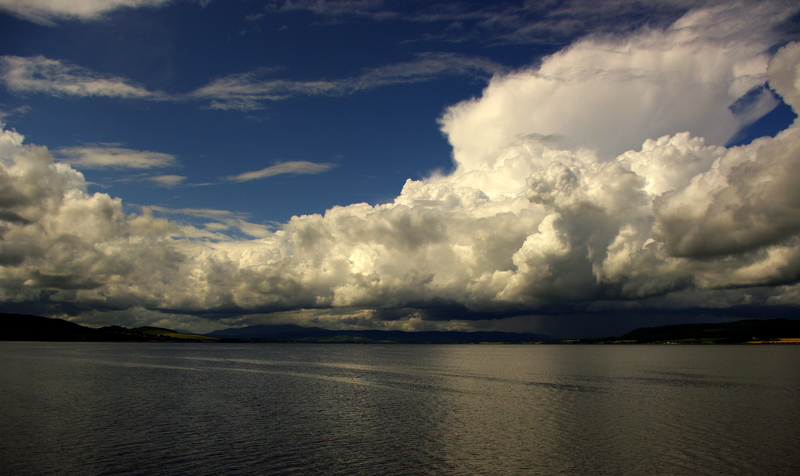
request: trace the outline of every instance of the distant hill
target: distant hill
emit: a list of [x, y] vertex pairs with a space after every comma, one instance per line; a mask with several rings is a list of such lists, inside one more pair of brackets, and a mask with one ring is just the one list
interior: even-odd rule
[[307, 342], [330, 343], [340, 342], [345, 343], [404, 343], [427, 344], [489, 343], [524, 343], [550, 341], [549, 337], [541, 334], [500, 332], [476, 332], [442, 331], [413, 332], [374, 330], [330, 330], [317, 327], [305, 327], [294, 325], [257, 325], [236, 329], [228, 329], [211, 332], [206, 336], [233, 339], [248, 342]]
[[752, 342], [757, 343], [800, 343], [800, 320], [790, 319], [753, 319], [722, 323], [696, 324], [685, 324], [638, 328], [619, 337], [600, 339], [583, 340], [577, 342], [592, 343], [708, 343], [731, 344]]
[[416, 332], [372, 330], [330, 330], [317, 327], [305, 327], [294, 325], [258, 325], [234, 329], [218, 330], [205, 335], [185, 334], [169, 329], [154, 327], [127, 328], [119, 326], [92, 328], [63, 320], [37, 316], [0, 313], [0, 341], [75, 341], [98, 342], [287, 342], [310, 343], [403, 343], [426, 344], [511, 343], [581, 343], [585, 344], [638, 343], [680, 343], [684, 344], [715, 343], [725, 344], [748, 343], [800, 343], [800, 319], [759, 319], [722, 323], [667, 325], [668, 326], [638, 328], [619, 337], [565, 341], [556, 341], [545, 335], [529, 333], [440, 331]]
[[0, 313], [0, 341], [76, 341], [99, 342], [216, 342], [222, 339], [199, 335], [179, 333], [173, 330], [154, 327], [142, 327], [130, 329], [119, 326], [110, 326], [99, 328], [91, 328], [60, 319], [48, 318], [37, 316]]
[[380, 330], [336, 331], [313, 327], [305, 327], [294, 325], [259, 325], [236, 329], [219, 330], [205, 335], [183, 334], [173, 330], [155, 327], [140, 327], [131, 329], [119, 326], [108, 326], [100, 328], [91, 328], [64, 320], [30, 315], [0, 314], [0, 340], [11, 341], [76, 341], [99, 342], [288, 342], [323, 343], [416, 343], [439, 344], [472, 343], [520, 343], [550, 341], [549, 337], [539, 334], [499, 332], [459, 332], [455, 331], [429, 332], [381, 331]]

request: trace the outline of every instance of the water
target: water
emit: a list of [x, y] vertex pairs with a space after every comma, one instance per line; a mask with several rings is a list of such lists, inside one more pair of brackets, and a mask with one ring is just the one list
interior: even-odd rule
[[83, 474], [204, 474], [459, 475], [568, 474], [583, 475], [656, 474], [727, 475], [796, 474], [800, 457], [800, 346], [601, 346], [189, 344], [52, 343], [0, 342], [0, 473], [32, 475]]

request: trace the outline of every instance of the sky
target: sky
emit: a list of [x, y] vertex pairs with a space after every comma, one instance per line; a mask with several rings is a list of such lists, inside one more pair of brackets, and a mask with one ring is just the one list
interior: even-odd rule
[[333, 329], [492, 330], [544, 333], [556, 337], [595, 337], [619, 334], [640, 326], [800, 315], [800, 128], [794, 123], [800, 102], [800, 8], [792, 1], [554, 1], [460, 2], [365, 0], [0, 0], [0, 311], [64, 318], [86, 325], [158, 326], [196, 332], [258, 324], [295, 324]]

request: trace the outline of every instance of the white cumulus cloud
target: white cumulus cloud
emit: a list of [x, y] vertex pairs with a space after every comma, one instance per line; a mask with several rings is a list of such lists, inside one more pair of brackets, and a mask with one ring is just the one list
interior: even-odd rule
[[[777, 104], [769, 92], [762, 89], [767, 79], [767, 50], [774, 40], [770, 32], [779, 19], [770, 8], [760, 16], [755, 6], [748, 16], [736, 9], [719, 7], [690, 13], [665, 30], [644, 30], [627, 37], [593, 37], [582, 40], [544, 60], [540, 68], [494, 78], [481, 98], [464, 102], [450, 108], [442, 121], [442, 128], [452, 142], [456, 163], [465, 170], [491, 168], [494, 162], [505, 160], [503, 150], [531, 133], [561, 137], [563, 145], [569, 148], [583, 147], [596, 151], [605, 160], [640, 146], [643, 140], [689, 130], [715, 144], [723, 144], [745, 124], [764, 114]], [[746, 110], [735, 115], [730, 106], [754, 87], [758, 95]], [[740, 14], [732, 20], [732, 10]]]

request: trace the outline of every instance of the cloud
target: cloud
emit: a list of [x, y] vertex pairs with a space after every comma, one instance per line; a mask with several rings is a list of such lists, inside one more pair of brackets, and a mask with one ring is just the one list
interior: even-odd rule
[[159, 7], [169, 4], [174, 0], [71, 0], [67, 1], [57, 0], [0, 0], [0, 10], [5, 11], [21, 18], [44, 25], [53, 25], [56, 20], [95, 20], [112, 11], [124, 8]]
[[[30, 108], [29, 106], [22, 106], [12, 109], [11, 111], [0, 109], [0, 128], [3, 128], [5, 125], [5, 119], [16, 116], [21, 116], [29, 112]], [[0, 106], [4, 106], [1, 103]]]
[[800, 111], [800, 89], [797, 85], [798, 77], [797, 65], [800, 64], [800, 45], [797, 43], [791, 43], [780, 49], [776, 55], [771, 61], [768, 69], [768, 73], [770, 77], [770, 84], [783, 99], [788, 104], [796, 111]]
[[306, 0], [293, 0], [289, 1], [278, 1], [268, 2], [268, 6], [273, 10], [286, 11], [304, 10], [313, 12], [320, 15], [329, 16], [358, 15], [372, 15], [387, 8], [386, 2], [382, 0], [338, 0], [334, 1]]
[[209, 107], [213, 109], [253, 110], [263, 108], [262, 101], [282, 100], [299, 96], [339, 96], [390, 85], [413, 83], [431, 81], [444, 76], [453, 75], [488, 76], [504, 69], [501, 65], [488, 60], [449, 53], [426, 53], [418, 55], [413, 61], [383, 66], [369, 70], [358, 76], [335, 80], [298, 81], [284, 79], [263, 79], [264, 75], [274, 71], [261, 69], [252, 72], [229, 75], [218, 79], [190, 93], [191, 98], [212, 100]]
[[0, 61], [0, 82], [4, 83], [8, 90], [19, 94], [38, 93], [70, 97], [106, 97], [129, 98], [156, 100], [162, 98], [163, 94], [151, 92], [124, 79], [100, 74], [79, 66], [72, 65], [40, 56], [33, 57], [1, 56]]
[[[729, 108], [745, 95], [769, 106], [765, 82], [796, 110], [800, 93], [800, 46], [792, 42], [769, 57], [770, 22], [779, 21], [760, 10], [744, 12], [731, 7], [692, 11], [668, 28], [638, 30], [625, 38], [587, 38], [544, 60], [539, 68], [495, 77], [480, 97], [451, 107], [441, 121], [454, 148], [455, 171], [406, 182], [399, 196], [389, 203], [336, 206], [321, 214], [296, 216], [276, 228], [247, 222], [248, 216], [222, 210], [143, 207], [140, 213], [125, 214], [121, 200], [102, 193], [88, 194], [84, 176], [68, 164], [56, 162], [46, 148], [24, 144], [21, 134], [3, 130], [0, 142], [0, 300], [7, 303], [34, 302], [57, 313], [82, 314], [98, 324], [101, 310], [139, 322], [159, 322], [157, 315], [186, 327], [202, 319], [233, 324], [266, 315], [277, 321], [321, 322], [327, 327], [442, 328], [511, 317], [653, 312], [672, 313], [706, 308], [710, 314], [798, 305], [800, 298], [800, 197], [794, 185], [800, 180], [800, 129], [796, 124], [779, 133], [736, 148], [723, 146], [728, 137], [769, 108], [760, 106], [736, 113]], [[271, 175], [270, 168], [237, 176], [245, 179]]]
[[413, 61], [387, 65], [369, 70], [358, 76], [335, 80], [297, 81], [286, 79], [263, 79], [265, 75], [272, 74], [280, 68], [260, 68], [251, 72], [227, 75], [187, 94], [168, 95], [162, 92], [153, 92], [126, 79], [102, 74], [85, 68], [40, 56], [32, 57], [0, 56], [0, 80], [9, 91], [19, 94], [47, 94], [59, 97], [109, 97], [155, 101], [173, 101], [210, 100], [208, 108], [214, 109], [247, 111], [263, 108], [262, 101], [273, 101], [305, 96], [340, 96], [371, 89], [393, 85], [431, 81], [444, 76], [455, 75], [485, 77], [503, 70], [502, 66], [486, 59], [470, 57], [449, 53], [421, 53]]
[[137, 174], [127, 174], [121, 177], [109, 178], [104, 178], [102, 183], [92, 183], [92, 185], [98, 185], [104, 188], [109, 187], [114, 183], [146, 183], [163, 188], [173, 188], [181, 186], [201, 186], [210, 184], [201, 184], [185, 183], [188, 177], [170, 174], [164, 175], [150, 175], [146, 173], [139, 173]]
[[[628, 34], [639, 27], [662, 28], [672, 23], [693, 8], [706, 8], [723, 5], [728, 7], [733, 3], [725, 0], [655, 0], [644, 2], [633, 0], [571, 0], [556, 2], [453, 2], [449, 1], [417, 2], [389, 2], [381, 0], [278, 0], [267, 3], [265, 12], [272, 13], [307, 11], [317, 15], [329, 22], [338, 22], [370, 20], [379, 22], [398, 21], [443, 25], [436, 34], [429, 34], [414, 40], [456, 42], [470, 41], [494, 45], [501, 44], [548, 44], [568, 42], [577, 36], [592, 34]], [[769, 2], [778, 14], [797, 8], [791, 1]], [[762, 8], [764, 3], [758, 0], [742, 0], [736, 3], [743, 9]]]
[[[67, 163], [74, 167], [81, 169], [143, 169], [169, 167], [178, 166], [178, 161], [174, 155], [160, 152], [142, 151], [117, 147], [114, 143], [79, 147], [71, 147], [61, 148], [56, 151], [62, 162]], [[176, 180], [167, 178], [163, 181]], [[161, 176], [165, 177], [178, 177], [176, 176]]]
[[[604, 161], [640, 146], [643, 140], [689, 130], [715, 144], [724, 144], [743, 126], [769, 111], [778, 103], [764, 86], [767, 81], [767, 50], [776, 38], [771, 36], [775, 22], [782, 20], [769, 7], [751, 17], [736, 7], [710, 9], [691, 12], [664, 30], [645, 29], [625, 37], [589, 37], [544, 59], [540, 67], [494, 78], [479, 99], [460, 103], [450, 108], [442, 119], [442, 127], [454, 148], [454, 160], [464, 171], [486, 167], [506, 158], [503, 150], [530, 133], [562, 137], [562, 146], [570, 149], [579, 148], [596, 151]], [[752, 99], [737, 114], [730, 107], [749, 92]]]
[[282, 174], [317, 174], [325, 172], [336, 166], [335, 164], [325, 163], [316, 163], [304, 161], [287, 161], [262, 169], [227, 177], [227, 180], [231, 181], [242, 182], [264, 178]]
[[157, 176], [152, 176], [147, 178], [147, 180], [151, 181], [162, 187], [170, 188], [180, 186], [188, 177], [177, 175], [159, 175]]
[[263, 225], [247, 222], [248, 214], [233, 212], [224, 210], [184, 208], [180, 209], [173, 209], [165, 207], [151, 206], [145, 209], [167, 215], [180, 215], [190, 217], [213, 220], [211, 222], [207, 222], [202, 225], [204, 229], [212, 232], [214, 234], [197, 233], [191, 228], [186, 229], [187, 233], [194, 234], [193, 238], [207, 238], [224, 241], [228, 241], [231, 239], [225, 235], [218, 233], [231, 229], [237, 229], [249, 237], [262, 237], [270, 235], [270, 231], [269, 227]]

